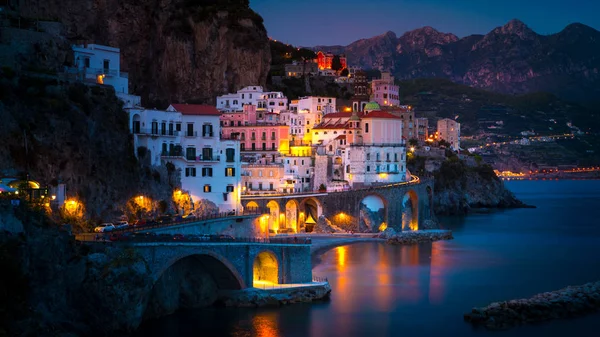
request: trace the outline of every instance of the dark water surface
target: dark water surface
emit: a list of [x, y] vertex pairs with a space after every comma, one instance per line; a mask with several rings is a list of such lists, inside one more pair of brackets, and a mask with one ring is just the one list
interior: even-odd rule
[[538, 209], [523, 209], [442, 219], [443, 226], [454, 230], [455, 240], [403, 247], [371, 243], [364, 243], [335, 248], [323, 255], [321, 264], [314, 267], [314, 275], [328, 277], [333, 290], [330, 303], [286, 306], [278, 309], [206, 309], [183, 312], [144, 325], [137, 335], [146, 337], [155, 336], [472, 336], [600, 336], [600, 313], [576, 319], [555, 321], [498, 332], [475, 329], [463, 321], [462, 315], [474, 306], [483, 306], [492, 302], [532, 296], [538, 293], [600, 279], [600, 180], [590, 181], [525, 181], [507, 182], [508, 187], [524, 202], [536, 205]]

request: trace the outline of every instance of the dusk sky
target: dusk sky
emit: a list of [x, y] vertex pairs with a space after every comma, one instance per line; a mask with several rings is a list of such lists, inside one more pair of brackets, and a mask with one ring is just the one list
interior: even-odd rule
[[304, 0], [300, 1], [264, 0], [250, 0], [251, 7], [263, 17], [269, 36], [284, 42], [300, 46], [329, 45], [346, 45], [361, 38], [371, 37], [391, 30], [399, 36], [407, 31], [426, 26], [431, 26], [443, 32], [450, 32], [462, 37], [472, 34], [484, 34], [514, 18], [521, 20], [539, 34], [550, 34], [558, 32], [570, 23], [579, 22], [600, 30], [600, 21], [597, 16], [600, 11], [600, 1], [596, 0], [467, 0]]

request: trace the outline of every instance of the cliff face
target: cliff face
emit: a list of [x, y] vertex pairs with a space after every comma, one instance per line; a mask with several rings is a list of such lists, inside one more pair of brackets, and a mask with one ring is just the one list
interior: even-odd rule
[[134, 156], [132, 137], [129, 132], [127, 113], [123, 111], [121, 103], [116, 97], [112, 88], [81, 85], [59, 85], [56, 80], [39, 77], [15, 77], [5, 73], [0, 75], [0, 144], [0, 176], [13, 176], [20, 177], [27, 171], [32, 179], [38, 181], [44, 186], [65, 183], [69, 197], [77, 197], [84, 205], [87, 216], [93, 220], [111, 220], [124, 212], [117, 205], [124, 205], [131, 198], [142, 193], [156, 200], [171, 200], [172, 185], [178, 185], [175, 178], [170, 182], [166, 169], [154, 169], [140, 165]]
[[130, 92], [141, 95], [144, 104], [162, 106], [172, 102], [197, 102], [214, 103], [215, 96], [249, 85], [265, 85], [270, 63], [270, 53], [267, 34], [260, 17], [249, 8], [248, 0], [150, 0], [144, 1], [126, 0], [19, 0], [19, 12], [24, 17], [59, 20], [65, 25], [65, 36], [73, 42], [97, 43], [121, 48], [121, 71], [129, 72]]
[[[525, 93], [539, 91], [546, 91], [571, 100], [592, 101], [600, 92], [600, 32], [582, 24], [571, 24], [560, 32], [552, 35], [539, 35], [518, 20], [512, 20], [502, 27], [498, 27], [484, 35], [473, 35], [458, 39], [455, 35], [442, 33], [430, 27], [426, 27], [408, 32], [396, 39], [392, 32], [371, 38], [359, 40], [345, 47], [333, 46], [331, 49], [339, 53], [346, 53], [350, 64], [368, 68], [392, 71], [398, 79], [408, 79], [437, 77], [450, 79], [455, 82], [505, 93]], [[319, 45], [319, 49], [329, 51], [329, 47]]]
[[442, 164], [439, 170], [435, 172], [435, 185], [434, 210], [436, 214], [451, 215], [459, 215], [468, 213], [473, 208], [506, 208], [525, 207], [525, 205], [520, 201], [506, 188], [501, 180], [496, 176], [491, 167], [485, 166], [468, 167], [464, 162], [456, 160], [446, 160]]

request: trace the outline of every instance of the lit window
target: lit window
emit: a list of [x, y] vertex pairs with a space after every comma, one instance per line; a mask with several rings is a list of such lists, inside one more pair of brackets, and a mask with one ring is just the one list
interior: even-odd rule
[[211, 185], [204, 185], [203, 191], [206, 193], [212, 192], [211, 191]]
[[231, 177], [235, 176], [235, 168], [231, 167], [226, 167], [225, 170], [225, 176], [227, 177]]

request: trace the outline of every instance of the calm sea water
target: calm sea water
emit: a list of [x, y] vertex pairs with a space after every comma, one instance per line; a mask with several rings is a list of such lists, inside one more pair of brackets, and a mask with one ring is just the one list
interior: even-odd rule
[[324, 254], [321, 263], [314, 267], [314, 275], [328, 276], [333, 290], [331, 301], [319, 304], [287, 306], [279, 309], [206, 309], [183, 312], [143, 325], [138, 336], [422, 336], [600, 336], [600, 314], [574, 319], [554, 321], [532, 326], [524, 326], [501, 332], [491, 332], [481, 328], [477, 329], [464, 322], [462, 316], [474, 306], [485, 306], [491, 302], [532, 296], [537, 293], [600, 279], [600, 181], [591, 181], [525, 181], [507, 182], [508, 187], [524, 202], [536, 205], [538, 209], [522, 209], [442, 219], [443, 226], [454, 230], [455, 240], [404, 247], [365, 243], [336, 248]]

